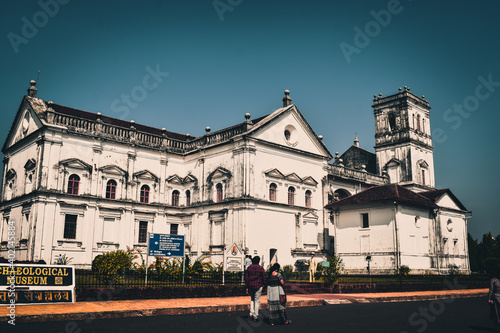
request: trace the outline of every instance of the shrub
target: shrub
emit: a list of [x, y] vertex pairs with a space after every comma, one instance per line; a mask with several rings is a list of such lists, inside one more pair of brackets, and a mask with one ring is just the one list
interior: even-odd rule
[[95, 257], [92, 263], [92, 271], [100, 275], [101, 280], [108, 282], [112, 281], [117, 282], [122, 275], [129, 271], [132, 267], [132, 262], [133, 256], [131, 253], [130, 249], [126, 250], [128, 251], [120, 250], [111, 251]]
[[282, 275], [284, 280], [289, 280], [292, 274], [293, 270], [293, 266], [289, 265], [284, 265], [286, 266], [282, 267]]
[[308, 270], [308, 266], [306, 264], [304, 260], [297, 260], [294, 265], [295, 267], [295, 271], [299, 273], [303, 273], [307, 271]]
[[148, 269], [148, 273], [151, 277], [156, 279], [160, 281], [175, 280], [179, 280], [182, 276], [182, 261], [176, 257], [171, 259], [167, 258], [156, 257], [156, 260], [154, 264], [150, 265]]
[[396, 274], [397, 274], [399, 278], [403, 278], [408, 277], [411, 271], [411, 269], [406, 265], [402, 265], [396, 270]]

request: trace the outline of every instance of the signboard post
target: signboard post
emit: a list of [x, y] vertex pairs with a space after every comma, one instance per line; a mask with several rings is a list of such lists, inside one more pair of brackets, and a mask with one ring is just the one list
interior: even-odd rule
[[149, 252], [149, 237], [150, 233], [148, 231], [147, 233], [147, 237], [148, 241], [147, 246], [146, 258], [145, 267], [145, 287], [147, 287], [148, 275], [148, 270]]
[[[162, 234], [148, 233], [148, 256], [163, 257], [183, 257], [183, 271], [182, 280], [184, 284], [185, 266], [185, 235], [180, 235]], [[146, 268], [146, 282], [147, 280], [147, 266]]]
[[74, 266], [62, 265], [45, 265], [23, 264], [15, 264], [12, 266], [9, 264], [0, 264], [0, 305], [7, 305], [11, 304], [11, 298], [14, 299], [16, 304], [65, 303], [75, 303], [75, 275]]
[[223, 285], [225, 281], [224, 276], [225, 271], [236, 272], [244, 272], [244, 254], [238, 246], [234, 242], [231, 247], [224, 252], [223, 273]]

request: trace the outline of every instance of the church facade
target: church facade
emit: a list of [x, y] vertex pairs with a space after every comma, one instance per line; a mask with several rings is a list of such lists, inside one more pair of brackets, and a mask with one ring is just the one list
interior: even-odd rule
[[195, 258], [205, 256], [217, 263], [222, 261], [224, 248], [236, 244], [249, 254], [261, 256], [265, 266], [274, 262], [293, 265], [296, 260], [335, 254], [342, 258], [348, 272], [367, 273], [367, 257], [371, 260], [371, 273], [386, 273], [406, 264], [416, 272], [444, 273], [453, 264], [465, 272], [469, 272], [467, 242], [467, 210], [449, 190], [435, 190], [428, 102], [405, 89], [392, 96], [374, 98], [376, 137], [375, 153], [360, 148], [358, 141], [342, 155], [332, 155], [285, 91], [282, 107], [267, 115], [253, 119], [249, 113], [242, 116], [242, 122], [231, 127], [213, 132], [207, 127], [203, 136], [193, 137], [64, 106], [37, 98], [37, 90], [34, 81], [23, 99], [2, 150], [5, 156], [1, 198], [0, 256], [7, 257], [8, 223], [14, 221], [17, 260], [43, 260], [52, 264], [61, 253], [73, 259], [71, 263], [78, 267], [89, 268], [94, 257], [107, 251], [130, 248], [147, 251], [147, 233], [185, 234], [187, 254]]

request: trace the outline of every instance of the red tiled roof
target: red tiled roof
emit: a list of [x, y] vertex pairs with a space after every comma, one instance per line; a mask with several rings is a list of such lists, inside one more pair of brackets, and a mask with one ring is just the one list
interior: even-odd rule
[[448, 191], [450, 191], [447, 189], [440, 189], [436, 190], [433, 190], [419, 193], [422, 195], [434, 201], [434, 202], [438, 200], [442, 195]]
[[467, 209], [458, 199], [451, 191], [451, 190], [447, 188], [445, 189], [433, 190], [420, 193], [422, 195], [428, 198], [434, 202], [437, 202], [444, 194], [448, 194], [461, 210], [467, 211]]
[[390, 185], [375, 186], [341, 200], [329, 204], [324, 208], [333, 209], [340, 206], [363, 204], [373, 202], [390, 201], [394, 201], [411, 205], [424, 206], [426, 207], [437, 208], [437, 205], [430, 199], [422, 195], [404, 188], [396, 184], [388, 184]]

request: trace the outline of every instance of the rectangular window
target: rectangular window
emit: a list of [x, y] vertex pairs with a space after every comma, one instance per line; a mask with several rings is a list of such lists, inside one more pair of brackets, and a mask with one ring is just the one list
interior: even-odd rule
[[65, 217], [64, 234], [64, 238], [67, 239], [76, 239], [76, 233], [77, 219], [77, 215], [66, 214]]
[[368, 213], [363, 213], [361, 214], [362, 218], [362, 228], [369, 228], [369, 218]]
[[173, 235], [177, 235], [178, 233], [178, 226], [180, 225], [176, 224], [171, 224], [170, 227], [170, 234]]
[[148, 222], [146, 221], [140, 221], [139, 223], [139, 227], [138, 242], [141, 243], [146, 243], [147, 241], [147, 234]]

